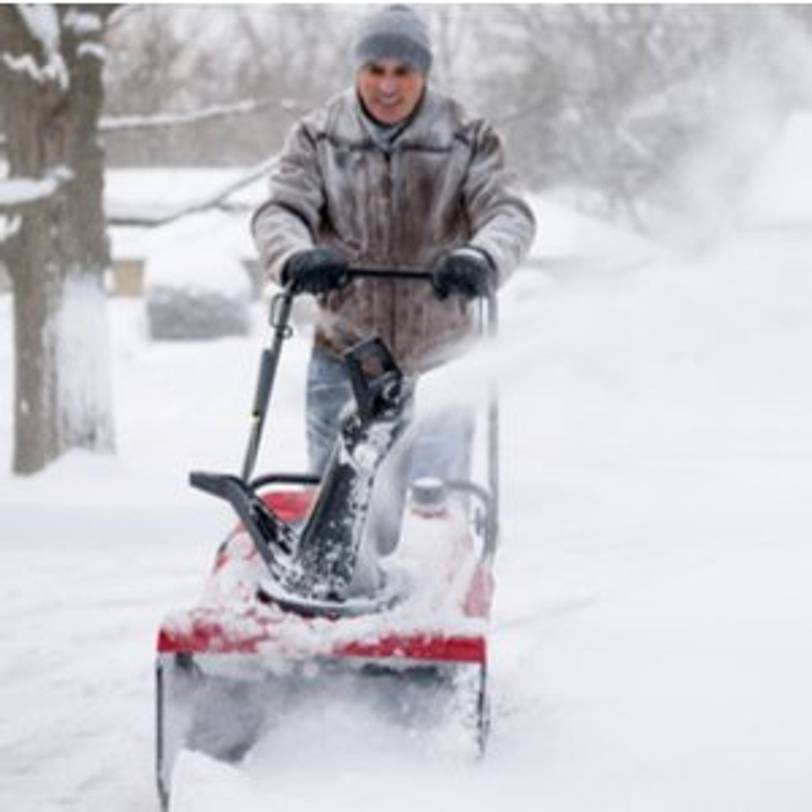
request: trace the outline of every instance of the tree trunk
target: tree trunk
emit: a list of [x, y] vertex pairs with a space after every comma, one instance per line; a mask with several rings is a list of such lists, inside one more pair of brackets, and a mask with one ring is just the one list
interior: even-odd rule
[[54, 418], [56, 402], [53, 374], [55, 367], [54, 335], [48, 328], [58, 303], [59, 278], [49, 271], [54, 250], [49, 244], [51, 207], [44, 207], [25, 218], [16, 241], [9, 267], [14, 287], [15, 365], [15, 436], [13, 468], [16, 473], [32, 473], [42, 468], [54, 457], [58, 442], [57, 425]]
[[[39, 179], [65, 166], [72, 177], [47, 199], [25, 209], [8, 264], [14, 287], [16, 374], [14, 472], [32, 474], [72, 446], [112, 451], [113, 445], [104, 273], [110, 264], [103, 212], [103, 153], [96, 130], [103, 101], [101, 38], [107, 9], [99, 6], [58, 7], [59, 38], [58, 53], [48, 53], [15, 8], [0, 8], [0, 55], [9, 53], [0, 81], [6, 116], [10, 176]], [[28, 54], [33, 57], [39, 70], [8, 70]]]

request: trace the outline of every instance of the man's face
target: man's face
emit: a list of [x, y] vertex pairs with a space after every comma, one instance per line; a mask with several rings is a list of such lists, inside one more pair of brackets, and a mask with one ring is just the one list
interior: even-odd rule
[[425, 76], [409, 63], [387, 58], [365, 64], [357, 73], [357, 85], [359, 94], [368, 113], [379, 122], [386, 125], [395, 124], [405, 119], [413, 112], [420, 100], [425, 84]]

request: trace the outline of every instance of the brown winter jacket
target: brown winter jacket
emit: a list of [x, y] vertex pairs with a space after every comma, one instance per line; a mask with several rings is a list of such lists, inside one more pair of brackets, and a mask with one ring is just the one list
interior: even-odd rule
[[[500, 138], [484, 120], [469, 118], [459, 105], [450, 99], [427, 89], [416, 114], [387, 151], [372, 136], [353, 88], [303, 119], [291, 132], [270, 179], [270, 196], [253, 216], [252, 229], [264, 268], [278, 283], [285, 263], [294, 254], [318, 244], [336, 250], [355, 266], [429, 269], [442, 253], [466, 244], [477, 247], [491, 258], [501, 284], [523, 259], [533, 239], [535, 225], [532, 212], [519, 193], [514, 176], [505, 170]], [[338, 354], [362, 338], [375, 334], [383, 338], [405, 370], [414, 371], [436, 364], [470, 330], [468, 304], [457, 294], [439, 302], [428, 285], [401, 281], [358, 279], [345, 288], [320, 297], [316, 341]]]

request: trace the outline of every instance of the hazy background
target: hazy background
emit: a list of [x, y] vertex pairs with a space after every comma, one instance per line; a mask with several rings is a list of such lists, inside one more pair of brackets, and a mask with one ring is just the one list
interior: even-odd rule
[[[506, 138], [511, 162], [533, 190], [565, 189], [578, 206], [597, 214], [624, 219], [640, 230], [654, 230], [666, 214], [700, 213], [697, 223], [730, 207], [739, 188], [788, 114], [812, 103], [812, 8], [804, 5], [439, 5], [421, 6], [430, 24], [436, 54], [430, 81], [496, 123]], [[248, 165], [278, 151], [294, 119], [351, 83], [351, 42], [359, 17], [370, 7], [357, 5], [165, 6], [139, 6], [118, 16], [108, 37], [106, 113], [111, 116], [192, 111], [245, 98], [266, 99], [269, 104], [253, 114], [212, 120], [200, 125], [106, 134], [108, 165]]]

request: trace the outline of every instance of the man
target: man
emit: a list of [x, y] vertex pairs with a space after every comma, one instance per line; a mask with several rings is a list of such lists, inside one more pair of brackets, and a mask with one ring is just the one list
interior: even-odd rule
[[[483, 120], [469, 117], [456, 102], [427, 87], [432, 55], [426, 24], [410, 6], [395, 5], [378, 8], [363, 20], [354, 48], [355, 86], [305, 118], [291, 131], [270, 182], [270, 196], [254, 215], [252, 229], [264, 267], [274, 280], [318, 297], [319, 313], [307, 382], [308, 453], [314, 471], [322, 471], [337, 434], [339, 411], [353, 397], [340, 354], [363, 338], [379, 334], [406, 373], [418, 374], [450, 357], [470, 330], [469, 302], [504, 282], [528, 250], [535, 228], [532, 212], [516, 190], [514, 177], [505, 170], [500, 139]], [[412, 455], [411, 476], [434, 474], [448, 479], [466, 476], [472, 421], [460, 415], [441, 417], [420, 432]], [[348, 284], [347, 266], [432, 270], [432, 285], [388, 280], [357, 279]]]

